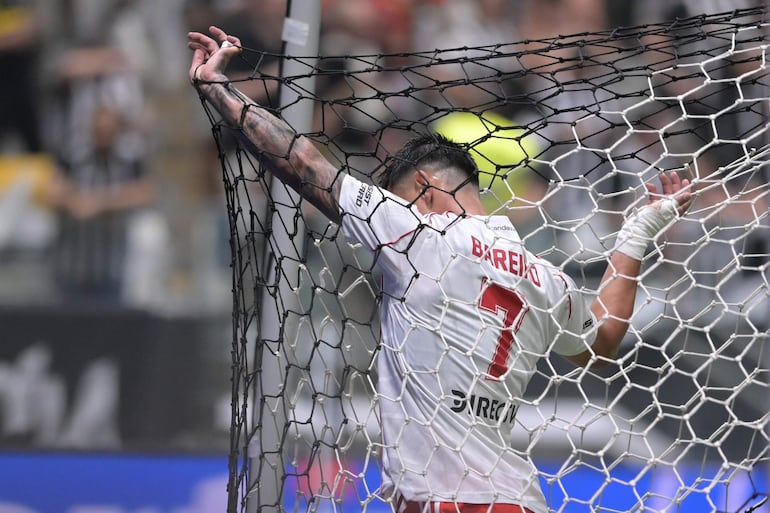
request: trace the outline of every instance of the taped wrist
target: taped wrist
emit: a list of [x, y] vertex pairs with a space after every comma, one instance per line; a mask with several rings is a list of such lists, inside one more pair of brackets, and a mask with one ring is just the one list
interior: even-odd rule
[[646, 205], [630, 216], [624, 223], [616, 239], [615, 250], [639, 261], [643, 260], [648, 245], [671, 221], [677, 217], [678, 202], [672, 198], [666, 198], [654, 203]]

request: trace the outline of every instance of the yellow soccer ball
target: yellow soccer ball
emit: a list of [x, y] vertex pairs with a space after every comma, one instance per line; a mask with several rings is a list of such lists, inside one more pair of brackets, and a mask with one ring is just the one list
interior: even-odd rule
[[447, 114], [438, 120], [433, 127], [436, 132], [456, 142], [469, 145], [470, 152], [480, 172], [479, 181], [484, 205], [490, 213], [512, 206], [512, 200], [521, 195], [531, 180], [531, 171], [525, 164], [528, 159], [540, 154], [540, 149], [532, 137], [526, 136], [526, 130], [514, 126], [514, 121], [494, 112], [477, 113], [468, 111], [456, 111]]

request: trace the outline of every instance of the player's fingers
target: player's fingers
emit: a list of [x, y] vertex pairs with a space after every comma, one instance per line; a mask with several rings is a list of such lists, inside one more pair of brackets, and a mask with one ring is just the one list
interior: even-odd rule
[[211, 25], [209, 29], [210, 34], [218, 41], [218, 45], [227, 42], [234, 45], [234, 41], [230, 40], [235, 38], [229, 35], [223, 30], [216, 26]]
[[221, 29], [215, 26], [211, 26], [210, 29], [211, 34], [215, 37], [218, 42], [218, 49], [220, 54], [224, 54], [227, 56], [223, 58], [225, 63], [236, 54], [240, 53], [241, 49], [240, 39], [235, 36], [231, 36]]
[[685, 215], [685, 214], [689, 209], [692, 204], [692, 198], [688, 198], [688, 199], [684, 201], [680, 201], [679, 206], [678, 204], [677, 210], [678, 214], [680, 217]]
[[[208, 52], [206, 48], [206, 47], [192, 41], [187, 43], [187, 47], [194, 51], [193, 52], [197, 51], [201, 53], [203, 59], [207, 58]], [[194, 58], [196, 58], [196, 56], [194, 52]]]
[[659, 175], [660, 180], [662, 188], [662, 195], [670, 195], [673, 191], [671, 179], [668, 174], [664, 172]]
[[199, 32], [188, 32], [188, 45], [195, 45], [200, 47], [207, 51], [210, 55], [211, 54], [216, 51], [219, 45], [219, 43], [207, 35], [203, 34]]
[[189, 72], [189, 78], [194, 82], [198, 79], [197, 74], [199, 67], [205, 63], [206, 53], [203, 49], [199, 48], [194, 48], [193, 56], [190, 67]]
[[658, 195], [659, 197], [658, 190], [658, 189], [656, 185], [651, 183], [645, 183], [644, 185], [646, 189], [651, 202], [655, 200]]
[[678, 211], [680, 216], [683, 215], [689, 209], [693, 202], [694, 196], [693, 197], [690, 181], [685, 179], [680, 182], [680, 188], [676, 195], [674, 196], [678, 203]]
[[193, 50], [192, 65], [196, 65], [204, 62], [206, 58], [206, 54], [205, 50], [199, 47], [191, 47]]
[[229, 35], [223, 30], [213, 25], [209, 27], [209, 30], [212, 35], [218, 42], [220, 48], [238, 47], [239, 49], [241, 46], [241, 42], [239, 38], [235, 36]]
[[666, 184], [662, 184], [663, 186], [663, 191], [660, 190], [656, 184], [652, 183], [644, 183], [647, 190], [648, 196], [648, 203], [654, 203], [662, 199], [665, 195]]
[[678, 172], [672, 171], [670, 175], [670, 180], [672, 187], [672, 192], [675, 193], [679, 191], [682, 187], [682, 182]]

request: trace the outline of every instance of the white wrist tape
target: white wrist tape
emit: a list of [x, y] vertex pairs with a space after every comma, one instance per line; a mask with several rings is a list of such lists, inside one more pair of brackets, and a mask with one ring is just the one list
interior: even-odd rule
[[639, 261], [643, 260], [648, 244], [673, 220], [677, 217], [678, 202], [672, 198], [666, 198], [654, 203], [646, 205], [633, 214], [626, 220], [617, 236], [615, 250]]

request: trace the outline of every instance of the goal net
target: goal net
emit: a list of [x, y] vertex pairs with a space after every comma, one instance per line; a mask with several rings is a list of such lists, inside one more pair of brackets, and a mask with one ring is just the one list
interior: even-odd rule
[[[586, 290], [595, 292], [623, 218], [645, 201], [645, 183], [655, 183], [660, 172], [676, 170], [696, 183], [696, 200], [688, 214], [652, 243], [643, 264], [635, 311], [616, 362], [599, 371], [576, 368], [555, 355], [544, 354], [526, 392], [509, 421], [516, 453], [533, 463], [551, 512], [769, 512], [770, 422], [770, 287], [770, 165], [770, 22], [766, 7], [609, 31], [491, 46], [391, 55], [282, 56], [299, 73], [280, 76], [262, 64], [271, 56], [245, 48], [242, 56], [250, 73], [237, 80], [279, 116], [300, 105], [310, 105], [313, 126], [303, 131], [340, 170], [372, 182], [387, 160], [415, 132], [436, 131], [469, 146], [479, 167], [485, 205], [489, 212], [509, 216], [530, 250], [561, 267]], [[339, 229], [270, 175], [204, 101], [219, 148], [231, 233], [233, 283], [232, 410], [229, 511], [392, 511], [395, 506], [380, 490], [381, 442], [377, 386], [379, 277], [375, 254], [346, 242]], [[489, 406], [470, 395], [463, 406], [472, 415]], [[290, 91], [293, 100], [280, 105], [278, 91]], [[449, 398], [451, 390], [433, 392]]]

